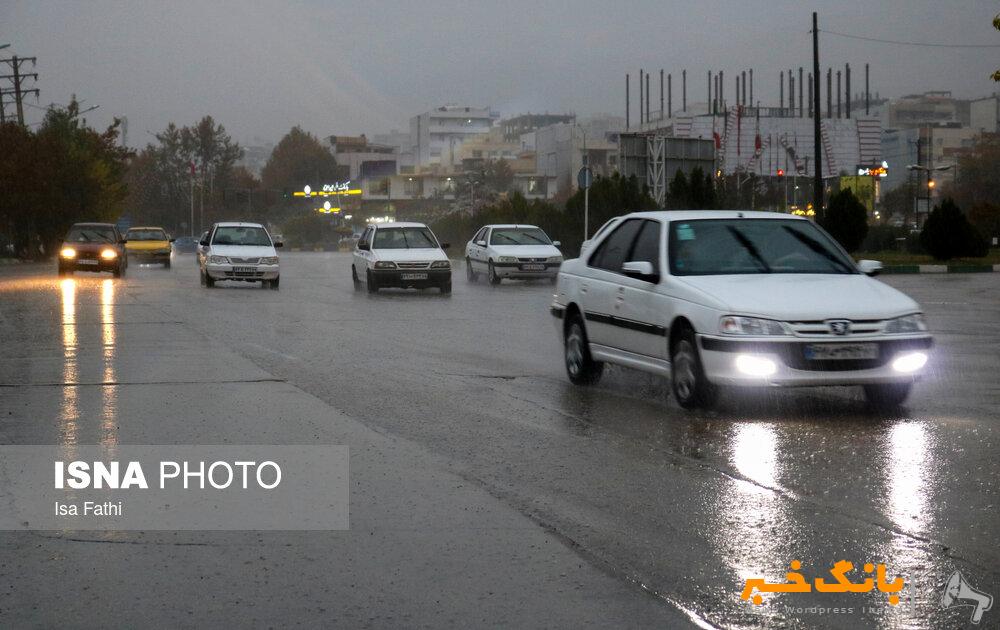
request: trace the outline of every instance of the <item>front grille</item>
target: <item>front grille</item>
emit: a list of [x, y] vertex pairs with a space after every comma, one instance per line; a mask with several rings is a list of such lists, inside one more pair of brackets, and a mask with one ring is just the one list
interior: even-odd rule
[[786, 322], [796, 336], [813, 336], [843, 338], [868, 336], [880, 334], [884, 326], [884, 320], [841, 320], [850, 322], [850, 331], [845, 335], [834, 335], [826, 321], [818, 320], [816, 321], [792, 321]]
[[230, 257], [229, 259], [232, 264], [258, 264], [260, 259], [255, 257], [256, 258], [246, 258]]
[[537, 258], [523, 257], [518, 257], [518, 261], [522, 263], [543, 263], [547, 261], [546, 257]]
[[430, 262], [396, 262], [398, 269], [405, 269], [409, 270], [416, 269], [425, 269], [429, 268]]

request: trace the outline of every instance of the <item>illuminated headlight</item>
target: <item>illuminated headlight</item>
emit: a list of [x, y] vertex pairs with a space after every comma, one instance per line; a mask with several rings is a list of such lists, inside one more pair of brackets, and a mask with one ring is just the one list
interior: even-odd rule
[[211, 264], [229, 264], [229, 259], [224, 256], [210, 255], [207, 261]]
[[736, 357], [735, 361], [735, 365], [738, 371], [749, 376], [760, 377], [765, 377], [773, 375], [777, 369], [776, 364], [771, 360], [767, 358], [754, 355], [747, 355], [741, 354]]
[[259, 263], [263, 265], [277, 265], [279, 261], [278, 257], [264, 257], [260, 258]]
[[781, 335], [787, 335], [786, 331], [781, 323], [773, 320], [735, 316], [725, 316], [720, 319], [719, 329], [721, 333], [732, 335], [762, 336]]
[[444, 268], [450, 268], [450, 261], [434, 261], [430, 267], [439, 269]]
[[912, 352], [900, 356], [893, 361], [892, 366], [895, 371], [907, 373], [916, 371], [922, 368], [927, 362], [928, 358], [927, 354], [920, 352]]
[[118, 254], [115, 250], [109, 249], [103, 249], [100, 253], [101, 258], [106, 260], [110, 260], [116, 258]]
[[501, 256], [497, 258], [497, 262], [502, 263], [516, 263], [518, 258], [510, 256]]
[[916, 332], [926, 331], [927, 327], [921, 314], [913, 314], [889, 320], [886, 325], [885, 332], [891, 334], [915, 333]]
[[549, 259], [546, 260], [551, 263], [560, 263], [564, 260], [562, 256], [555, 256], [547, 258]]
[[65, 247], [60, 251], [60, 256], [64, 258], [71, 259], [75, 258], [77, 254], [75, 250], [69, 247]]
[[396, 263], [391, 261], [377, 261], [374, 265], [374, 269], [393, 269], [397, 268]]

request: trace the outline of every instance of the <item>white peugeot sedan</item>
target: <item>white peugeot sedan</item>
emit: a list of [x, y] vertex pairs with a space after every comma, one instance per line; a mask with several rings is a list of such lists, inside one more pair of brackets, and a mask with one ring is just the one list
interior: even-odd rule
[[363, 233], [354, 248], [351, 273], [355, 288], [360, 289], [363, 282], [369, 292], [374, 293], [383, 288], [422, 288], [437, 287], [444, 294], [452, 291], [451, 264], [444, 250], [448, 248], [448, 244], [441, 244], [431, 230], [423, 223], [401, 222], [370, 224]]
[[629, 214], [595, 240], [582, 257], [566, 261], [561, 268], [551, 309], [565, 349], [565, 362], [570, 381], [581, 385], [598, 381], [607, 362], [669, 376], [677, 403], [686, 408], [711, 405], [719, 386], [787, 386], [860, 385], [873, 406], [890, 407], [902, 404], [925, 367], [932, 344], [919, 305], [906, 295], [872, 278], [882, 266], [873, 260], [855, 263], [827, 233], [807, 219], [777, 213], [741, 211], [660, 211]]
[[479, 230], [466, 245], [466, 265], [468, 281], [476, 282], [480, 274], [486, 274], [490, 284], [497, 285], [505, 278], [537, 279], [542, 278], [554, 281], [563, 258], [558, 241], [552, 241], [540, 228], [530, 225], [486, 225]]
[[280, 282], [279, 260], [275, 249], [282, 247], [281, 241], [273, 241], [266, 229], [259, 223], [229, 222], [221, 222], [213, 225], [200, 242], [199, 260], [201, 283], [210, 289], [218, 281], [225, 280], [255, 282], [260, 281], [262, 286], [277, 290]]

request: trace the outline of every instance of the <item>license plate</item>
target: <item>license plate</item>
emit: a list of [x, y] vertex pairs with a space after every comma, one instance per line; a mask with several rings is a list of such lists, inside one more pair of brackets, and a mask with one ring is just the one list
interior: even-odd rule
[[245, 274], [254, 273], [255, 269], [252, 267], [245, 267], [236, 266], [232, 269], [236, 273], [241, 273]]
[[402, 273], [399, 277], [403, 280], [425, 280], [429, 277], [427, 273]]
[[521, 266], [522, 270], [527, 271], [544, 271], [546, 267], [544, 264], [523, 264]]
[[89, 265], [98, 265], [99, 263], [100, 262], [94, 259], [79, 259], [76, 264]]
[[809, 360], [854, 360], [877, 359], [879, 355], [879, 347], [875, 344], [863, 343], [855, 344], [814, 344], [806, 346], [804, 352], [805, 358]]

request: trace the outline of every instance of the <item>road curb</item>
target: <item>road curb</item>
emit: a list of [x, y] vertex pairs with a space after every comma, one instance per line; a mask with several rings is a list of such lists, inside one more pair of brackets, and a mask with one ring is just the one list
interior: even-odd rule
[[983, 273], [1000, 272], [1000, 264], [992, 265], [981, 265], [959, 264], [954, 265], [938, 264], [923, 264], [919, 265], [900, 265], [886, 266], [882, 269], [882, 273], [887, 274], [927, 274], [950, 273]]

